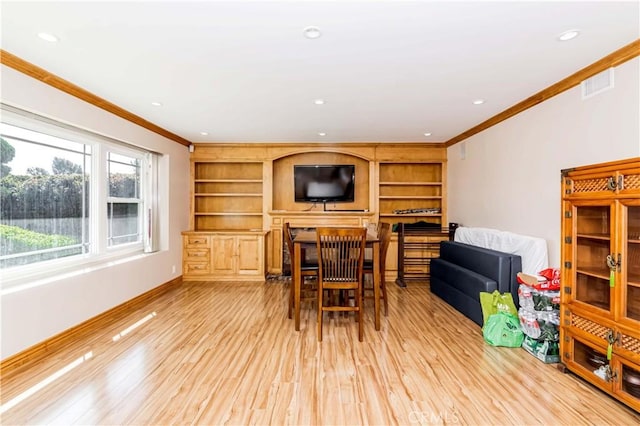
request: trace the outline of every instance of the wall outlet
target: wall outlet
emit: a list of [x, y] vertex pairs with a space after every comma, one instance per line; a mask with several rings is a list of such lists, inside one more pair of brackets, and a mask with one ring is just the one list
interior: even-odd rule
[[176, 265], [173, 265], [172, 268], [172, 273], [175, 274], [176, 272]]

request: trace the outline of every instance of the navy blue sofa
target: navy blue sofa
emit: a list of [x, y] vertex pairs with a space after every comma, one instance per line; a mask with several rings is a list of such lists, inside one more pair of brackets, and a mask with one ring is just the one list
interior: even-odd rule
[[521, 256], [451, 241], [442, 241], [440, 248], [440, 258], [432, 259], [430, 269], [430, 291], [438, 296], [479, 325], [483, 325], [483, 319], [479, 296], [480, 291], [492, 293], [496, 289], [503, 293], [508, 292], [512, 295], [517, 308], [518, 291], [517, 273], [522, 271]]

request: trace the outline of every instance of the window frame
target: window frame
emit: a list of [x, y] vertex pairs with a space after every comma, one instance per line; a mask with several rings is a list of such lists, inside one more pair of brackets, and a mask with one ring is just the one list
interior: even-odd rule
[[[64, 274], [112, 265], [120, 259], [132, 258], [157, 250], [157, 242], [149, 241], [152, 229], [157, 228], [157, 211], [149, 206], [157, 206], [158, 192], [154, 180], [157, 175], [158, 159], [159, 155], [147, 149], [51, 119], [4, 104], [0, 102], [0, 121], [6, 124], [57, 137], [66, 140], [91, 146], [91, 163], [89, 207], [89, 225], [88, 252], [64, 257], [4, 268], [0, 268], [0, 288], [2, 295], [26, 284], [32, 285], [33, 280], [56, 278]], [[138, 226], [140, 237], [139, 241], [108, 246], [107, 207], [109, 196], [108, 158], [107, 152], [136, 158], [140, 160], [140, 183], [138, 205]]]

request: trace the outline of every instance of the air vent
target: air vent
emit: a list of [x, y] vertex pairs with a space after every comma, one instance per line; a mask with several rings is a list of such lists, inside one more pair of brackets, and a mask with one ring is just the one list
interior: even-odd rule
[[614, 87], [614, 72], [613, 68], [610, 68], [585, 80], [581, 82], [582, 95], [582, 99], [586, 99], [596, 95]]

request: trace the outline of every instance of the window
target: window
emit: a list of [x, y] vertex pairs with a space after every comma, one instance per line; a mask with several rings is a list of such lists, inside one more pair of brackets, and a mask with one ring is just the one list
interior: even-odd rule
[[157, 160], [153, 154], [135, 147], [27, 113], [16, 113], [15, 109], [3, 105], [0, 126], [0, 268], [5, 272], [28, 267], [35, 268], [68, 259], [78, 262], [116, 253], [153, 251], [153, 244], [149, 243], [153, 221], [154, 205], [157, 195], [154, 190]]
[[141, 182], [141, 159], [109, 152], [107, 153], [108, 187], [107, 210], [108, 232], [107, 241], [109, 247], [134, 242], [140, 242], [142, 234], [142, 209], [143, 203], [140, 186]]

